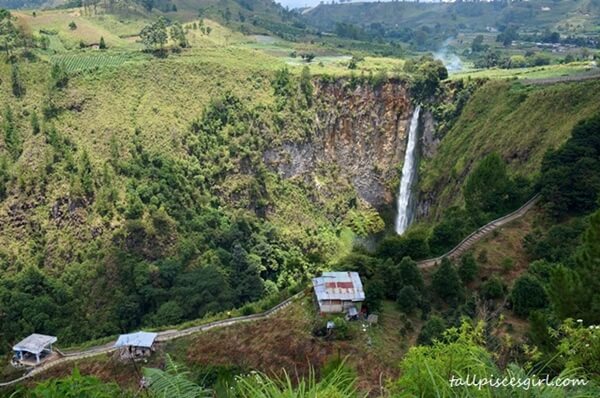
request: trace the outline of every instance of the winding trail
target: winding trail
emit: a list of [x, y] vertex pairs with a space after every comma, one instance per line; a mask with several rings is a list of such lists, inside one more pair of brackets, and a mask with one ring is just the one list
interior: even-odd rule
[[[469, 235], [453, 249], [441, 256], [417, 262], [419, 268], [424, 269], [430, 268], [436, 265], [445, 257], [454, 258], [459, 256], [492, 231], [525, 215], [539, 200], [539, 194], [537, 194], [520, 208], [509, 214], [490, 222]], [[180, 330], [168, 330], [159, 332], [156, 341], [161, 342], [168, 341], [217, 328], [226, 327], [237, 324], [266, 319], [278, 312], [300, 298], [304, 296], [304, 292], [300, 292], [263, 313], [237, 317], [216, 321]], [[58, 365], [116, 351], [113, 342], [80, 351], [64, 353], [58, 350], [59, 357], [32, 369], [20, 378], [5, 382], [0, 382], [0, 388], [17, 384], [44, 372]]]
[[[293, 302], [304, 296], [304, 292], [301, 292], [285, 300], [274, 307], [262, 313], [225, 319], [204, 324], [180, 330], [170, 330], [159, 332], [156, 341], [161, 342], [169, 341], [196, 333], [206, 331], [211, 329], [230, 326], [235, 324], [266, 319], [288, 306]], [[31, 369], [24, 375], [16, 379], [5, 382], [0, 382], [0, 388], [11, 386], [17, 384], [44, 372], [58, 365], [99, 355], [111, 353], [117, 350], [114, 346], [114, 341], [100, 346], [96, 346], [85, 350], [75, 352], [63, 353], [58, 350], [54, 350], [60, 355], [57, 359], [51, 359], [39, 366]]]
[[438, 257], [417, 262], [418, 267], [422, 269], [426, 269], [434, 266], [440, 262], [445, 257], [452, 259], [461, 255], [488, 234], [496, 229], [513, 221], [523, 216], [537, 203], [540, 198], [540, 194], [537, 194], [518, 209], [511, 213], [492, 221], [481, 227], [469, 235], [456, 246], [446, 253]]

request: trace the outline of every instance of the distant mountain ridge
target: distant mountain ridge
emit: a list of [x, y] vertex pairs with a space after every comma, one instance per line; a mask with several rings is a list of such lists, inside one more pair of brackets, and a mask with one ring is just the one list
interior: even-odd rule
[[312, 25], [324, 30], [334, 30], [336, 23], [345, 23], [365, 27], [375, 24], [388, 28], [419, 28], [423, 26], [438, 29], [482, 30], [497, 24], [524, 24], [535, 28], [540, 27], [554, 28], [558, 24], [570, 17], [577, 17], [579, 21], [592, 28], [600, 15], [600, 0], [580, 0], [559, 2], [547, 0], [534, 0], [526, 2], [456, 2], [452, 3], [394, 2], [361, 2], [341, 4], [333, 4], [323, 3], [303, 13]]
[[0, 0], [0, 8], [14, 9], [31, 8], [38, 8], [51, 7], [59, 5], [65, 2], [61, 0]]

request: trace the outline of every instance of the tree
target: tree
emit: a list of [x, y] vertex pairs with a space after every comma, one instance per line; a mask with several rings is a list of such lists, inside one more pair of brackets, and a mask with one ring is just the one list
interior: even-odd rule
[[583, 242], [577, 253], [576, 260], [577, 265], [576, 270], [579, 275], [582, 282], [583, 310], [581, 316], [587, 323], [594, 324], [600, 324], [600, 281], [598, 277], [600, 273], [600, 209], [589, 217], [589, 226], [583, 237]]
[[472, 252], [470, 252], [461, 257], [461, 263], [458, 270], [459, 275], [463, 283], [468, 283], [474, 280], [477, 275], [478, 271], [478, 266]]
[[397, 302], [401, 310], [407, 314], [411, 314], [419, 305], [420, 298], [417, 289], [410, 285], [406, 285], [398, 292]]
[[170, 325], [174, 325], [182, 321], [184, 315], [182, 305], [178, 302], [172, 300], [161, 304], [156, 313], [152, 318], [155, 325], [159, 326]]
[[182, 26], [178, 21], [171, 26], [170, 33], [171, 39], [177, 43], [179, 47], [184, 48], [189, 47], [189, 43], [186, 37], [186, 35], [185, 31]]
[[308, 66], [304, 66], [301, 73], [300, 78], [300, 90], [304, 96], [307, 106], [310, 107], [312, 106], [313, 94], [314, 89], [312, 84], [310, 70]]
[[480, 291], [481, 297], [486, 300], [491, 300], [498, 299], [503, 297], [505, 292], [505, 287], [502, 281], [495, 275], [482, 284]]
[[476, 53], [485, 51], [487, 47], [483, 44], [484, 40], [484, 36], [480, 34], [475, 37], [472, 42], [471, 47], [472, 52]]
[[390, 258], [382, 264], [380, 272], [384, 286], [385, 297], [389, 299], [396, 299], [398, 293], [402, 287], [402, 282], [399, 268]]
[[497, 153], [492, 153], [481, 160], [470, 174], [465, 185], [464, 194], [466, 209], [471, 213], [471, 217], [481, 220], [492, 219], [507, 212], [513, 208], [520, 198], [515, 198], [515, 193], [514, 184], [508, 175], [506, 169], [506, 164]]
[[19, 68], [17, 63], [13, 63], [11, 69], [11, 82], [12, 92], [15, 97], [19, 98], [25, 95], [26, 91], [25, 87], [22, 82]]
[[3, 119], [3, 124], [2, 126], [4, 138], [4, 142], [12, 158], [16, 160], [20, 155], [22, 151], [22, 143], [21, 138], [15, 124], [13, 113], [10, 107], [7, 105], [4, 110]]
[[105, 41], [103, 37], [104, 36], [101, 36], [99, 44], [99, 49], [103, 50], [107, 48]]
[[68, 26], [70, 30], [76, 30], [77, 28], [77, 26], [75, 22], [73, 21], [71, 21]]
[[529, 274], [525, 274], [518, 278], [514, 284], [510, 296], [514, 312], [520, 316], [527, 316], [532, 310], [544, 308], [547, 304], [547, 297], [545, 289], [539, 279]]
[[[365, 298], [364, 305], [367, 309], [369, 313], [378, 313], [381, 309], [381, 303], [385, 296], [385, 285], [381, 278], [378, 276], [376, 277], [368, 278], [365, 282], [364, 290], [365, 292]], [[1, 191], [0, 193], [0, 199], [1, 197]]]
[[277, 96], [288, 97], [292, 95], [294, 91], [294, 86], [292, 82], [292, 78], [288, 68], [284, 67], [276, 71], [275, 76], [271, 83], [274, 90], [274, 94]]
[[514, 40], [518, 40], [519, 36], [518, 33], [517, 28], [515, 25], [511, 25], [507, 27], [506, 27], [504, 31], [497, 35], [496, 40], [498, 42], [500, 42], [506, 47], [510, 46]]
[[132, 220], [141, 218], [144, 212], [144, 205], [136, 191], [129, 191], [127, 195], [127, 206], [124, 214], [126, 218]]
[[432, 254], [437, 255], [442, 255], [458, 244], [475, 227], [467, 211], [461, 208], [455, 207], [450, 207], [445, 211], [442, 219], [434, 227], [428, 242]]
[[455, 305], [463, 296], [463, 286], [456, 270], [448, 258], [443, 258], [440, 267], [434, 272], [432, 279], [432, 287], [440, 299], [447, 301]]
[[154, 0], [141, 0], [141, 3], [146, 10], [151, 12], [154, 6]]
[[259, 267], [249, 255], [240, 243], [235, 243], [232, 250], [231, 265], [232, 270], [231, 277], [232, 280], [231, 285], [236, 289], [236, 304], [240, 305], [245, 303], [254, 301], [262, 297], [264, 288], [263, 281], [260, 277], [259, 272]]
[[568, 268], [561, 264], [558, 264], [550, 268], [550, 279], [548, 285], [548, 295], [554, 313], [559, 319], [587, 317], [584, 314], [590, 303], [588, 296], [594, 292], [586, 292], [584, 286], [584, 282], [581, 281], [580, 276], [575, 270]]
[[35, 110], [33, 110], [31, 114], [30, 121], [32, 132], [35, 135], [39, 134], [41, 130], [40, 125], [37, 114]]
[[406, 256], [416, 259], [421, 259], [426, 258], [429, 254], [429, 247], [427, 243], [427, 236], [421, 231], [414, 233], [410, 232], [401, 236], [395, 235], [386, 237], [379, 245], [377, 249], [377, 255], [382, 258], [390, 258], [395, 261], [399, 262]]
[[313, 53], [304, 53], [300, 54], [301, 57], [305, 62], [310, 63], [315, 58], [315, 54]]
[[417, 69], [413, 77], [413, 80], [411, 86], [411, 91], [416, 99], [422, 102], [429, 100], [435, 94], [440, 83], [440, 81], [445, 80], [448, 76], [447, 70], [442, 62], [438, 60], [425, 60]]
[[557, 150], [548, 152], [543, 158], [539, 182], [542, 196], [546, 210], [555, 217], [559, 218], [571, 214], [585, 214], [595, 209], [600, 189], [600, 113], [593, 117], [579, 122], [573, 129], [571, 137]]
[[10, 179], [10, 173], [8, 159], [4, 156], [0, 156], [0, 202], [6, 198], [7, 186]]
[[14, 61], [14, 57], [10, 50], [24, 45], [24, 36], [20, 28], [13, 23], [14, 18], [10, 12], [4, 8], [0, 8], [0, 49], [5, 52], [7, 60]]
[[425, 324], [421, 330], [417, 339], [417, 344], [422, 345], [429, 345], [433, 344], [434, 340], [440, 339], [446, 329], [446, 325], [444, 320], [436, 315], [432, 315]]
[[94, 190], [93, 169], [87, 151], [84, 150], [79, 160], [78, 168], [79, 176], [80, 181], [83, 192], [87, 197], [93, 196]]
[[404, 257], [399, 265], [399, 271], [401, 282], [403, 286], [410, 286], [414, 287], [416, 291], [423, 291], [424, 287], [424, 282], [420, 270], [419, 270], [416, 262], [409, 257]]
[[55, 88], [62, 89], [67, 87], [69, 79], [68, 75], [65, 68], [63, 64], [59, 63], [54, 63], [51, 70], [51, 74], [52, 86]]
[[162, 50], [167, 41], [168, 37], [166, 26], [167, 23], [165, 17], [159, 17], [155, 22], [145, 26], [140, 33], [140, 37], [147, 50], [154, 50], [158, 48]]

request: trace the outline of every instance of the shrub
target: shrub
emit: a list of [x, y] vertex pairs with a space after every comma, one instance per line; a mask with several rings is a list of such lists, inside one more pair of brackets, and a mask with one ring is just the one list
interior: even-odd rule
[[543, 308], [547, 305], [547, 295], [540, 281], [535, 277], [526, 273], [516, 281], [511, 291], [511, 300], [514, 312], [520, 316], [527, 316], [531, 310]]
[[19, 98], [24, 96], [26, 92], [25, 87], [21, 79], [20, 72], [18, 64], [14, 63], [11, 68], [11, 82], [12, 92], [14, 96]]
[[422, 328], [417, 340], [418, 345], [432, 345], [433, 341], [442, 338], [443, 334], [446, 329], [446, 325], [444, 320], [438, 316], [432, 315]]
[[513, 270], [515, 263], [514, 259], [510, 257], [504, 257], [501, 262], [501, 265], [504, 272], [507, 273]]
[[482, 284], [480, 291], [481, 297], [487, 300], [490, 300], [502, 298], [504, 296], [506, 287], [502, 281], [498, 277], [494, 276]]
[[255, 307], [254, 304], [250, 303], [245, 305], [244, 305], [241, 310], [241, 312], [243, 316], [247, 316], [255, 314], [257, 312]]
[[334, 335], [337, 340], [348, 340], [352, 338], [352, 334], [347, 321], [342, 317], [337, 317], [333, 319], [333, 321], [335, 326], [333, 331]]

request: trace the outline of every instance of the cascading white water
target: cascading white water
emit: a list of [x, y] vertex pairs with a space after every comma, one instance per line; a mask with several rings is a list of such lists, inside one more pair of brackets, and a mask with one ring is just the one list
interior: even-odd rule
[[404, 233], [409, 226], [410, 218], [410, 198], [416, 173], [416, 154], [415, 150], [418, 137], [418, 131], [420, 108], [419, 104], [414, 111], [410, 122], [408, 138], [403, 167], [397, 202], [396, 232], [400, 235]]

